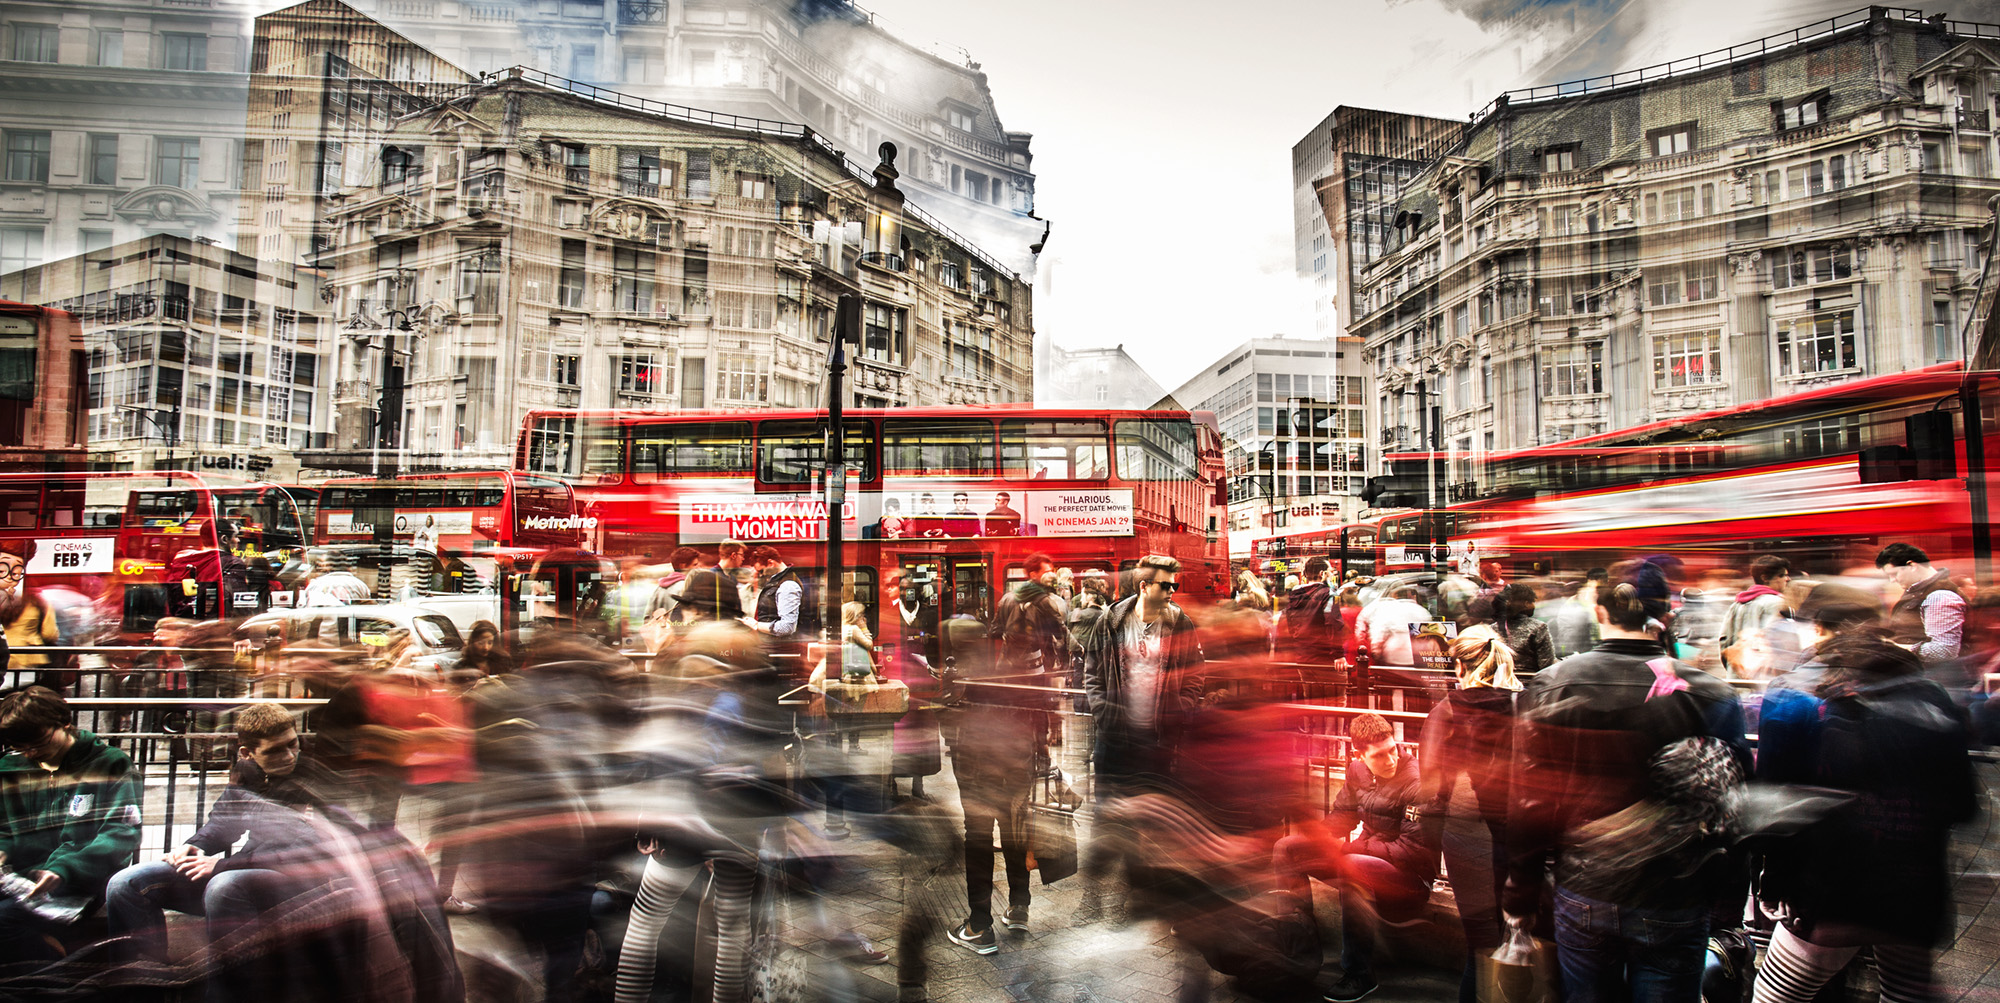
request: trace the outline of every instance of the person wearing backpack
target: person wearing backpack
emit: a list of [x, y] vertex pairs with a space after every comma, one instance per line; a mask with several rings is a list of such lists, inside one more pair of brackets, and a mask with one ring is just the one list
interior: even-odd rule
[[[965, 838], [965, 874], [969, 905], [968, 919], [948, 933], [949, 940], [980, 955], [997, 952], [991, 907], [993, 889], [993, 832], [998, 827], [1008, 886], [1008, 906], [1002, 924], [1010, 931], [1023, 934], [1028, 928], [1030, 892], [1027, 802], [1036, 779], [1036, 764], [1046, 759], [1050, 699], [1046, 692], [970, 686], [964, 704], [953, 710], [951, 746], [953, 771], [959, 786]], [[1038, 553], [1024, 559], [1026, 579], [1001, 597], [989, 637], [993, 655], [991, 675], [1009, 684], [1046, 685], [1051, 668], [1066, 666], [1071, 638], [1064, 622], [1068, 607], [1052, 587], [1055, 576], [1052, 558]], [[964, 678], [978, 680], [978, 666], [963, 666], [972, 669]]]
[[1324, 667], [1337, 667], [1344, 659], [1346, 625], [1333, 589], [1330, 563], [1325, 557], [1309, 558], [1304, 567], [1306, 583], [1288, 593], [1277, 627], [1281, 655], [1293, 662]]
[[1982, 799], [1967, 751], [1967, 722], [1944, 687], [1925, 677], [1922, 657], [1887, 638], [1874, 598], [1836, 583], [1815, 587], [1799, 613], [1811, 622], [1816, 641], [1807, 665], [1770, 682], [1760, 722], [1759, 780], [1832, 788], [1853, 794], [1855, 799], [1765, 853], [1758, 898], [1781, 917], [1755, 984], [1755, 1003], [1805, 1003], [1867, 946], [1874, 953], [1884, 999], [1935, 999], [1935, 946], [1954, 931], [1948, 850], [1951, 827], [1974, 816]]
[[1540, 909], [1545, 869], [1554, 871], [1554, 934], [1566, 1000], [1624, 999], [1649, 1003], [1698, 999], [1712, 904], [1727, 892], [1727, 861], [1719, 857], [1690, 875], [1662, 881], [1655, 863], [1670, 864], [1666, 847], [1648, 842], [1643, 830], [1613, 868], [1604, 848], [1616, 842], [1593, 838], [1653, 794], [1654, 755], [1685, 738], [1717, 738], [1742, 770], [1751, 760], [1741, 704], [1727, 683], [1670, 657], [1657, 629], [1651, 598], [1662, 580], [1657, 569], [1630, 560], [1613, 567], [1593, 610], [1604, 639], [1594, 650], [1572, 656], [1525, 682], [1519, 708], [1506, 836], [1511, 851], [1501, 907], [1510, 926], [1529, 924]]

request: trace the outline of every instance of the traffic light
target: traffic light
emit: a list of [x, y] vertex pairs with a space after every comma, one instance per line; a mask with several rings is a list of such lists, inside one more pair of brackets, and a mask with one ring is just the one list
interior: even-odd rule
[[1372, 507], [1387, 508], [1421, 507], [1426, 504], [1427, 496], [1422, 477], [1417, 475], [1391, 473], [1383, 476], [1369, 478], [1361, 494], [1361, 498]]

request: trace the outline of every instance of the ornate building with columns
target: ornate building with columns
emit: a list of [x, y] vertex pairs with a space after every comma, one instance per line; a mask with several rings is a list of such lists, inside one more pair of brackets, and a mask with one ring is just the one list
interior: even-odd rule
[[[1346, 329], [1364, 339], [1383, 451], [1419, 450], [1426, 403], [1441, 418], [1436, 444], [1451, 455], [1451, 497], [1477, 493], [1475, 459], [1491, 451], [1528, 447], [1962, 358], [1961, 331], [1973, 306], [1996, 175], [1995, 97], [2000, 94], [2000, 38], [1992, 27], [1873, 8], [1767, 39], [1645, 70], [1509, 93], [1479, 112], [1458, 141], [1429, 158], [1402, 190], [1379, 258], [1361, 265]], [[1337, 176], [1319, 186], [1330, 220], [1345, 187]]]
[[333, 441], [313, 465], [355, 467], [390, 449], [401, 468], [511, 465], [522, 417], [534, 407], [663, 408], [821, 407], [837, 298], [857, 293], [865, 305], [845, 387], [850, 406], [1013, 402], [1032, 398], [1032, 322], [1028, 281], [901, 198], [896, 150], [885, 143], [872, 169], [855, 164], [807, 128], [650, 102], [518, 69], [448, 92], [370, 136], [361, 171], [321, 197], [319, 266], [329, 275], [322, 295], [332, 305]]

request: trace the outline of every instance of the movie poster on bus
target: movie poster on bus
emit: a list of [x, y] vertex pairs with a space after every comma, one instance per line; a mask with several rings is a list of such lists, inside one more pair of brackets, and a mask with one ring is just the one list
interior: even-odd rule
[[1131, 536], [1135, 534], [1133, 496], [1131, 489], [1081, 489], [1077, 490], [1035, 490], [1028, 493], [1022, 534], [1054, 537], [1095, 536]]
[[[825, 498], [817, 493], [707, 494], [685, 496], [681, 502], [681, 542], [686, 543], [715, 543], [733, 539], [747, 544], [824, 541], [829, 508]], [[842, 508], [843, 536], [849, 540], [860, 538], [862, 525], [856, 491], [851, 487]]]
[[999, 537], [1035, 535], [1022, 516], [1027, 492], [927, 480], [888, 482], [879, 497], [879, 515], [864, 531], [870, 539], [933, 539]]

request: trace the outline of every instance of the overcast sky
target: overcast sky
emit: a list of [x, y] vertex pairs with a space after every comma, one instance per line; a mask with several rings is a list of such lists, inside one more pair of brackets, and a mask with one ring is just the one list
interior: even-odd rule
[[[1351, 105], [1462, 118], [1507, 88], [1644, 65], [1736, 44], [1859, 8], [1856, 0], [1585, 0], [1555, 3], [1514, 0], [1246, 0], [1227, 5], [1170, 0], [1022, 0], [1002, 5], [929, 0], [861, 0], [906, 41], [963, 47], [985, 69], [1004, 128], [1033, 133], [1038, 212], [1055, 226], [1042, 262], [1052, 287], [1035, 305], [1037, 327], [1067, 348], [1122, 345], [1170, 390], [1246, 337], [1312, 334], [1310, 294], [1295, 276], [1290, 149], [1336, 106]], [[2000, 21], [1995, 0], [1962, 0], [1923, 8], [1967, 19]]]

